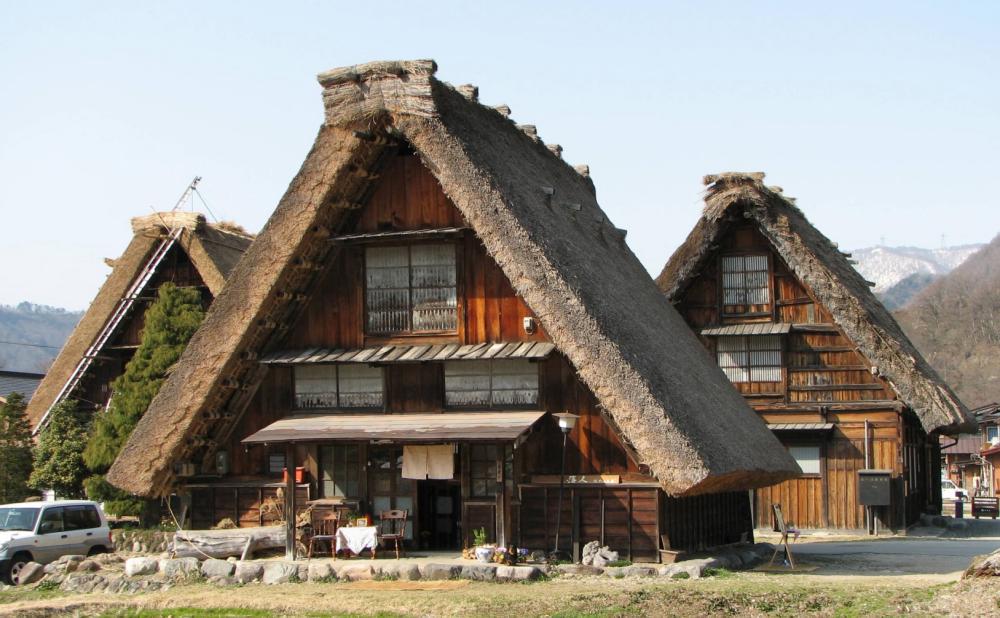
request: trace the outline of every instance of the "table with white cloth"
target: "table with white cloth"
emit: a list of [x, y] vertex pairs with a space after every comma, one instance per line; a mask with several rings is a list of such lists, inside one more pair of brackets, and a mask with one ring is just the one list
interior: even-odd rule
[[358, 556], [363, 550], [368, 549], [370, 550], [374, 559], [378, 540], [378, 528], [374, 526], [344, 526], [338, 528], [336, 532], [336, 551], [348, 550]]

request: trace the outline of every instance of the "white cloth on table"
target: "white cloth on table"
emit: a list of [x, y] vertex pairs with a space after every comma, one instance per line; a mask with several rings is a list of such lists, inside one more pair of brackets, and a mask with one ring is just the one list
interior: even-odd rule
[[378, 528], [373, 526], [369, 527], [349, 527], [345, 526], [337, 529], [336, 536], [336, 547], [337, 551], [347, 549], [355, 554], [359, 554], [366, 549], [374, 549], [378, 541]]
[[454, 478], [454, 444], [441, 444], [439, 445], [405, 445], [403, 452], [402, 478], [423, 480], [428, 478], [446, 480]]

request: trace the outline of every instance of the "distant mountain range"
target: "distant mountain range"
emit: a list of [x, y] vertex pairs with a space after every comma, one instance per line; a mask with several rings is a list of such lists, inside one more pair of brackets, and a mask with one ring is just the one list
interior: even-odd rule
[[851, 252], [858, 271], [867, 279], [875, 283], [873, 290], [890, 310], [901, 308], [929, 284], [938, 278], [950, 272], [984, 246], [983, 244], [972, 244], [935, 249], [926, 249], [914, 247], [891, 247], [879, 246], [855, 250]]
[[23, 302], [15, 306], [0, 305], [0, 369], [29, 372], [45, 372], [51, 364], [66, 339], [81, 317], [83, 312], [73, 312], [58, 308]]
[[912, 298], [905, 306], [894, 314], [915, 345], [967, 405], [973, 407], [1000, 400], [1000, 235], [947, 274], [938, 277]]

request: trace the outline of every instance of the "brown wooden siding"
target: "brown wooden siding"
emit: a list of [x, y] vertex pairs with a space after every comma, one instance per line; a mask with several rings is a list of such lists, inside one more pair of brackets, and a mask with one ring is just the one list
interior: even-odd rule
[[[768, 423], [834, 423], [837, 427], [830, 436], [779, 436], [787, 443], [815, 444], [821, 447], [821, 475], [792, 480], [756, 491], [755, 516], [757, 526], [772, 526], [771, 504], [780, 503], [788, 520], [803, 528], [840, 528], [859, 529], [865, 526], [864, 509], [857, 502], [857, 471], [864, 467], [864, 420], [872, 425], [873, 468], [893, 469], [893, 506], [882, 514], [882, 520], [897, 528], [915, 520], [923, 508], [935, 505], [933, 445], [917, 423], [902, 420], [911, 412], [901, 414], [897, 398], [889, 383], [871, 372], [872, 364], [835, 324], [830, 313], [792, 272], [758, 229], [749, 224], [740, 224], [723, 236], [714, 255], [707, 259], [700, 273], [682, 293], [677, 307], [693, 329], [736, 323], [773, 322], [792, 324], [791, 332], [783, 337], [783, 381], [733, 384]], [[767, 254], [772, 267], [771, 280], [772, 301], [771, 315], [726, 315], [721, 308], [720, 255]], [[716, 345], [713, 337], [700, 338], [713, 354]]]

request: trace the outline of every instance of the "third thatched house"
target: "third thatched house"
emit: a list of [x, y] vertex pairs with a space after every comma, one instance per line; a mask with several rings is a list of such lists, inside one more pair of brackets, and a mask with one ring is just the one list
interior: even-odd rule
[[[796, 459], [804, 472], [803, 476], [756, 491], [756, 524], [771, 527], [771, 504], [781, 503], [786, 517], [800, 527], [861, 529], [867, 525], [859, 494], [859, 477], [871, 491], [863, 501], [879, 503], [872, 512], [883, 523], [897, 530], [913, 522], [921, 512], [940, 510], [940, 478], [939, 435], [963, 430], [971, 419], [965, 407], [922, 357], [844, 254], [809, 222], [796, 205], [777, 188], [764, 186], [762, 174], [732, 173], [705, 177], [708, 190], [702, 217], [656, 281], [705, 344], [729, 378]], [[861, 475], [859, 469], [887, 471]], [[731, 440], [745, 439], [734, 431]], [[882, 477], [886, 492], [879, 491]]]

